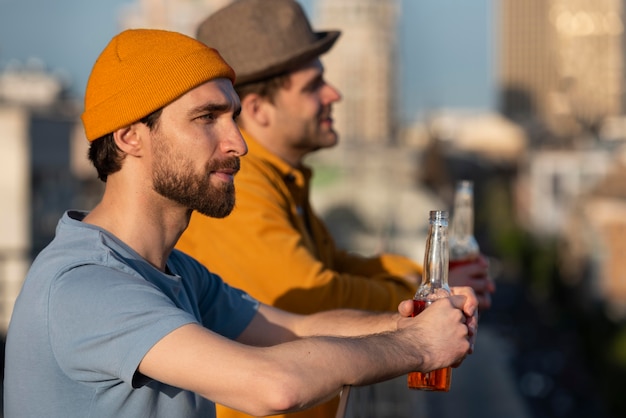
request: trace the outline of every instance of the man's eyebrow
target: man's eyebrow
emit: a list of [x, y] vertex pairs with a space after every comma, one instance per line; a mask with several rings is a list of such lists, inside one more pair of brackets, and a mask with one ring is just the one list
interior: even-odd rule
[[[189, 112], [190, 115], [194, 115], [205, 112], [209, 112], [224, 113], [233, 110], [233, 106], [231, 104], [223, 103], [224, 104], [216, 103], [207, 104], [192, 108]], [[234, 110], [236, 111], [240, 109], [239, 108]]]

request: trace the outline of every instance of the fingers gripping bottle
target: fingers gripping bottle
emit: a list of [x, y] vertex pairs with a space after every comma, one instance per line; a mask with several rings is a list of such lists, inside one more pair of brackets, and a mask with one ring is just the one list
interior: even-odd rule
[[472, 262], [478, 258], [480, 254], [479, 246], [475, 238], [474, 233], [473, 181], [463, 180], [457, 183], [456, 187], [452, 221], [450, 227], [449, 243], [450, 251], [450, 268], [452, 269], [458, 266]]
[[[447, 235], [448, 223], [448, 213], [444, 211], [430, 211], [429, 230], [426, 245], [423, 269], [422, 280], [414, 298], [414, 316], [418, 315], [434, 301], [440, 298], [449, 297], [451, 293], [448, 283], [449, 252]], [[416, 372], [408, 373], [408, 388], [417, 389], [433, 391], [449, 391], [451, 376], [451, 367], [432, 371], [426, 373]]]

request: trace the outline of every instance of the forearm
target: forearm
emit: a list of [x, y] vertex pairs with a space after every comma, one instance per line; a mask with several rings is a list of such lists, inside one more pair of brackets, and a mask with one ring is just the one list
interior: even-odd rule
[[261, 305], [256, 316], [247, 328], [236, 340], [240, 343], [259, 346], [271, 346], [301, 338], [313, 336], [356, 336], [397, 330], [400, 317], [399, 313], [382, 312], [380, 313], [347, 309], [323, 311], [309, 315], [302, 315], [294, 314], [266, 305]]
[[[282, 393], [282, 397], [274, 400], [278, 403], [262, 405], [271, 409], [262, 413], [272, 414], [295, 411], [311, 407], [335, 395], [346, 385], [360, 386], [387, 380], [403, 374], [410, 370], [421, 370], [424, 363], [420, 351], [406, 342], [406, 337], [400, 338], [401, 331], [386, 333], [364, 337], [345, 338], [337, 337], [312, 337], [269, 348], [264, 355], [272, 359], [266, 363], [270, 369], [266, 370], [272, 377], [271, 381], [264, 379], [260, 369], [255, 368], [255, 374], [261, 379], [257, 384], [271, 387], [274, 394]], [[278, 366], [281, 375], [276, 375]]]
[[330, 394], [335, 394], [345, 385], [357, 386], [370, 384], [393, 378], [411, 371], [429, 371], [452, 365], [458, 365], [469, 352], [469, 332], [461, 311], [464, 301], [464, 297], [454, 296], [437, 302], [418, 317], [400, 319], [397, 330], [358, 337], [315, 337], [307, 338], [269, 348], [268, 352], [272, 358], [288, 367], [285, 371], [286, 375], [281, 377], [285, 383], [284, 390], [288, 391], [289, 408], [307, 407], [324, 399]]
[[[366, 326], [374, 334], [358, 337], [313, 336], [280, 343], [275, 338], [273, 346], [266, 345], [273, 330], [265, 328], [262, 333], [246, 330], [242, 339], [257, 346], [237, 344], [195, 324], [186, 325], [165, 336], [145, 354], [138, 371], [149, 377], [174, 386], [193, 391], [224, 405], [255, 415], [267, 415], [306, 408], [335, 395], [344, 385], [367, 385], [413, 371], [428, 371], [459, 363], [470, 351], [470, 335], [462, 309], [466, 296], [452, 296], [437, 301], [417, 317], [410, 318], [383, 314], [370, 316], [353, 311], [329, 312], [319, 314], [317, 321], [306, 324], [307, 318], [280, 312], [270, 307], [263, 306], [252, 324], [260, 325], [260, 320], [280, 330], [280, 338], [288, 339], [284, 331], [316, 333], [327, 331], [321, 328], [336, 320], [340, 325], [332, 325], [335, 332], [351, 328], [360, 334]], [[263, 341], [253, 341], [260, 334]]]
[[372, 312], [360, 310], [344, 309], [323, 311], [313, 314], [304, 316], [297, 323], [295, 331], [298, 336], [303, 337], [318, 335], [339, 336], [356, 336], [393, 331], [397, 330], [399, 317], [398, 313], [380, 312]]
[[139, 367], [140, 372], [158, 381], [195, 392], [218, 403], [258, 416], [305, 409], [333, 396], [345, 385], [359, 385], [372, 383], [399, 375], [422, 365], [422, 350], [416, 349], [416, 342], [409, 331], [403, 330], [363, 337], [344, 338], [338, 337], [314, 337], [297, 340], [269, 347], [253, 347], [235, 343], [218, 336], [194, 324], [190, 324], [174, 331], [162, 339], [146, 354]]

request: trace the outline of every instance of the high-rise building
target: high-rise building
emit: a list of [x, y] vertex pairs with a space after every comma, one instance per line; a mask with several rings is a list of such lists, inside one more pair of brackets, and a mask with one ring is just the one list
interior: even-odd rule
[[540, 121], [556, 134], [573, 135], [582, 130], [594, 131], [604, 118], [621, 114], [622, 108], [624, 62], [622, 4], [621, 0], [529, 0], [525, 1], [501, 0], [500, 21], [499, 72], [501, 91], [501, 107], [504, 113], [516, 119]]
[[556, 89], [556, 75], [554, 58], [551, 52], [554, 48], [550, 47], [552, 39], [548, 17], [549, 1], [543, 0], [529, 0], [525, 1], [503, 0], [500, 3], [499, 35], [500, 39], [499, 52], [499, 78], [501, 107], [505, 114], [515, 117], [546, 113], [548, 108], [547, 102], [547, 93]]
[[342, 94], [342, 101], [335, 105], [333, 115], [338, 130], [344, 143], [369, 143], [388, 144], [393, 142], [395, 134], [394, 103], [395, 85], [397, 65], [397, 23], [399, 11], [398, 0], [316, 0], [317, 11], [314, 22], [315, 30], [336, 29], [342, 30], [342, 35], [332, 49], [322, 57], [326, 73], [326, 78], [332, 85], [336, 85]]

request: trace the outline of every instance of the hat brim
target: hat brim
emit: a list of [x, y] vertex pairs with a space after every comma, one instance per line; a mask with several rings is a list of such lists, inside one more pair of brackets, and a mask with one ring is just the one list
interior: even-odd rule
[[323, 32], [316, 32], [317, 40], [300, 51], [287, 57], [280, 57], [276, 59], [274, 63], [268, 66], [261, 71], [247, 73], [236, 73], [236, 79], [235, 86], [261, 81], [287, 72], [327, 52], [334, 44], [340, 35], [341, 31], [327, 31]]

